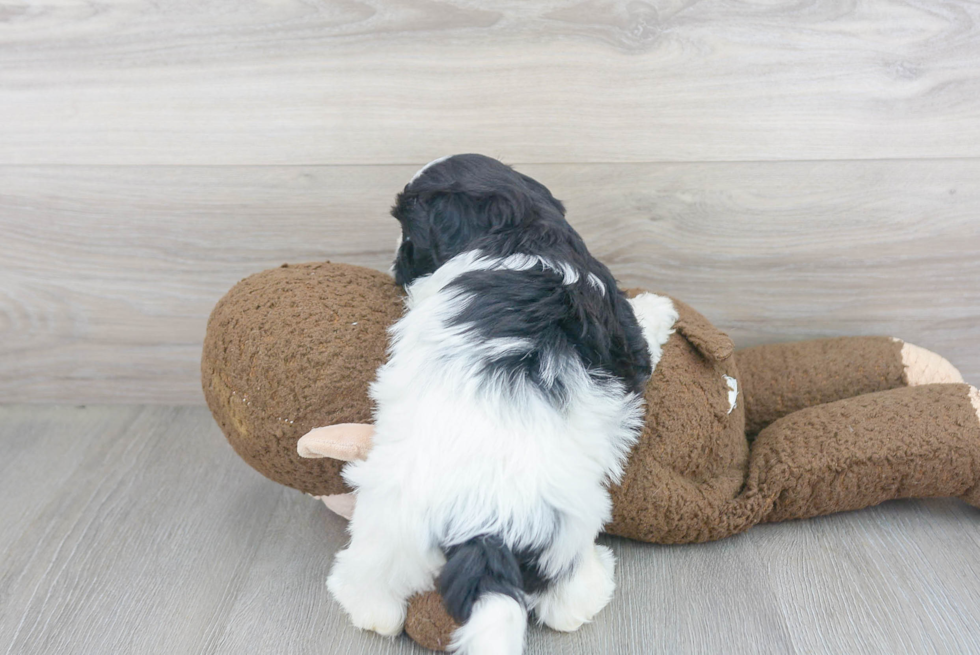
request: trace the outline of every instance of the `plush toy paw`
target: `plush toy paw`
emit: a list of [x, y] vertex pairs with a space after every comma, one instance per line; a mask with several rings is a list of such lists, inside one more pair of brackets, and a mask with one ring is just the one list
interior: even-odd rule
[[571, 576], [556, 584], [540, 598], [535, 607], [535, 611], [540, 621], [554, 630], [566, 632], [575, 631], [590, 620], [609, 603], [615, 590], [614, 570], [615, 566], [615, 558], [610, 549], [604, 546], [595, 545], [587, 553]]
[[964, 381], [962, 375], [948, 360], [933, 352], [906, 342], [902, 342], [901, 356], [908, 386], [918, 386], [928, 384], [951, 383], [960, 383]]
[[356, 497], [354, 493], [346, 493], [342, 494], [335, 494], [323, 496], [314, 496], [318, 499], [331, 511], [345, 519], [349, 520], [352, 518], [356, 501]]
[[[975, 507], [980, 508], [980, 481], [979, 481], [961, 497], [962, 499]], [[980, 424], [980, 390], [971, 386], [968, 392], [972, 407], [976, 413], [979, 426]]]
[[374, 430], [373, 425], [346, 423], [313, 429], [300, 438], [297, 444], [297, 451], [300, 457], [307, 458], [329, 458], [345, 461], [355, 461], [365, 459], [370, 449]]

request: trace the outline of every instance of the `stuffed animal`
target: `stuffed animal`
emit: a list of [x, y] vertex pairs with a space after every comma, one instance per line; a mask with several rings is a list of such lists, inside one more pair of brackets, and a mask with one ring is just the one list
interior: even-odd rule
[[[980, 396], [947, 361], [933, 353], [888, 337], [841, 338], [763, 346], [735, 352], [731, 340], [685, 303], [668, 298], [678, 314], [645, 393], [646, 423], [620, 484], [612, 488], [613, 518], [605, 532], [657, 544], [701, 542], [731, 536], [759, 523], [802, 518], [866, 507], [897, 498], [948, 496], [980, 507]], [[385, 356], [386, 330], [403, 312], [402, 292], [387, 275], [356, 266], [322, 263], [287, 266], [256, 274], [240, 282], [218, 303], [209, 320], [202, 362], [203, 387], [209, 407], [235, 451], [264, 476], [321, 498], [335, 512], [349, 516], [356, 501], [339, 475], [344, 462], [365, 457], [370, 450], [371, 408], [366, 389]], [[410, 636], [423, 646], [443, 651], [456, 627], [433, 591], [411, 600], [405, 627]]]

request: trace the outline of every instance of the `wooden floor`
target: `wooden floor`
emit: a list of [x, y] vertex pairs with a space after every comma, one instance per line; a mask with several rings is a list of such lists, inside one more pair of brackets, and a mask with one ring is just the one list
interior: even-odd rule
[[[234, 455], [204, 407], [64, 406], [0, 406], [0, 653], [15, 655], [119, 653], [384, 654], [424, 652], [403, 636], [392, 641], [352, 629], [324, 587], [333, 555], [345, 541], [345, 523], [310, 498], [260, 477]], [[892, 502], [872, 509], [813, 520], [758, 527], [741, 536], [706, 545], [663, 547], [604, 537], [619, 557], [617, 596], [592, 624], [571, 635], [532, 628], [529, 654], [829, 654], [980, 653], [980, 511], [953, 500]]]

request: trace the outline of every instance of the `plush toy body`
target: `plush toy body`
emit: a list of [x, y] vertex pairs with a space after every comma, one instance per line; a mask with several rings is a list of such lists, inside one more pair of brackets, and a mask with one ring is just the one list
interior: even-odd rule
[[[895, 498], [949, 496], [980, 506], [980, 397], [942, 357], [888, 337], [842, 338], [758, 347], [735, 352], [730, 339], [684, 303], [671, 299], [679, 316], [646, 389], [646, 424], [620, 484], [611, 490], [615, 509], [608, 533], [655, 543], [699, 542], [731, 536], [756, 524], [862, 508]], [[339, 475], [343, 461], [365, 457], [370, 450], [368, 383], [385, 357], [386, 329], [402, 315], [401, 292], [386, 275], [358, 267], [332, 264], [309, 264], [265, 271], [240, 282], [216, 307], [210, 319], [202, 364], [204, 390], [209, 406], [235, 450], [256, 469], [272, 479], [326, 499], [328, 507], [347, 515], [355, 502]], [[420, 644], [442, 650], [455, 626], [434, 594], [413, 599], [405, 626]], [[302, 443], [305, 459], [296, 451], [300, 437], [314, 428], [339, 424], [357, 425], [312, 432]]]

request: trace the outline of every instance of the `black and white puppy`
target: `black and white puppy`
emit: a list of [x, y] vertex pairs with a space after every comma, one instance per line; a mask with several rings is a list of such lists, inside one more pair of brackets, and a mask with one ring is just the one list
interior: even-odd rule
[[407, 313], [391, 330], [390, 356], [370, 389], [376, 407], [373, 446], [366, 461], [350, 464], [343, 475], [357, 493], [349, 547], [338, 554], [327, 584], [356, 626], [389, 635], [401, 632], [409, 596], [437, 585], [451, 614], [463, 625], [454, 636], [453, 649], [472, 655], [522, 653], [528, 609], [554, 630], [575, 630], [605, 606], [614, 591], [614, 556], [594, 541], [612, 511], [606, 484], [618, 480], [642, 422], [642, 390], [677, 315], [667, 299], [647, 295], [628, 303], [607, 267], [591, 256], [582, 239], [564, 218], [565, 208], [543, 185], [488, 156], [459, 155], [434, 161], [418, 172], [398, 197], [392, 212], [402, 225], [402, 236], [392, 271], [407, 291]]

